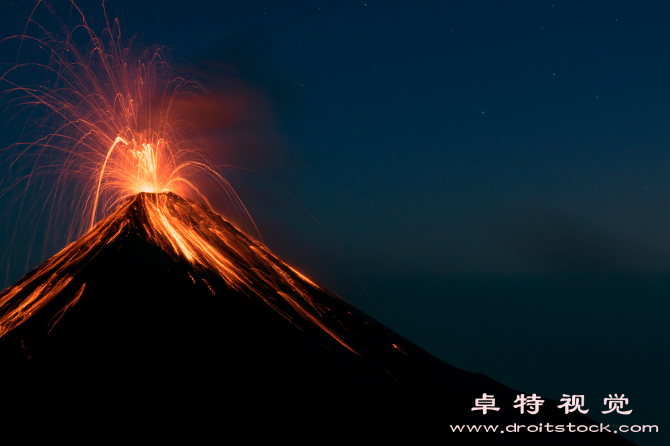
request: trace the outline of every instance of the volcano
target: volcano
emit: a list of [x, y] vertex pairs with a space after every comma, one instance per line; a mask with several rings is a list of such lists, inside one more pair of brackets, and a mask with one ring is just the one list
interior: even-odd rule
[[[395, 435], [398, 428], [439, 433], [463, 444], [554, 444], [631, 444], [618, 435], [603, 433], [499, 433], [509, 424], [593, 425], [597, 423], [576, 412], [566, 414], [556, 401], [546, 399], [537, 415], [522, 414], [512, 406], [519, 393], [484, 376], [459, 370], [434, 357], [299, 273], [205, 206], [170, 193], [155, 194], [141, 193], [128, 199], [77, 242], [71, 244], [0, 295], [0, 368], [6, 388], [2, 406], [16, 413], [64, 417], [75, 420], [105, 420], [119, 428], [134, 419], [146, 425], [171, 423], [221, 431], [225, 428], [254, 429], [276, 422], [291, 430], [303, 430], [317, 422], [339, 432], [355, 424], [379, 437]], [[452, 434], [455, 425], [498, 425], [496, 433]], [[472, 411], [475, 401], [485, 393], [494, 396], [499, 411]], [[394, 424], [396, 429], [376, 429]]]

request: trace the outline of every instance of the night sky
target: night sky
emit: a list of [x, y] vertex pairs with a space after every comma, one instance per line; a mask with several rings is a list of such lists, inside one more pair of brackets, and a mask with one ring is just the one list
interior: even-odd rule
[[[224, 169], [255, 219], [265, 243], [283, 259], [411, 341], [454, 366], [488, 376], [520, 391], [560, 400], [562, 394], [584, 394], [590, 418], [609, 424], [658, 424], [660, 433], [632, 434], [627, 437], [640, 445], [666, 444], [669, 410], [664, 401], [670, 370], [668, 327], [670, 280], [670, 36], [669, 2], [480, 1], [446, 2], [392, 1], [148, 1], [105, 1], [108, 17], [120, 17], [123, 33], [145, 45], [166, 45], [175, 74], [196, 76], [226, 104], [229, 116], [202, 123], [202, 138], [218, 163], [243, 167]], [[10, 262], [7, 246], [15, 228], [16, 199], [5, 193], [0, 200], [8, 210], [2, 216], [2, 277], [9, 286], [63, 245], [65, 235], [55, 233], [45, 249], [29, 237], [17, 237]], [[1, 6], [0, 23], [4, 36], [22, 31], [32, 2], [18, 0]], [[603, 397], [625, 393], [632, 415], [601, 414]], [[78, 1], [95, 30], [102, 20], [101, 1]], [[2, 146], [15, 142], [16, 126], [3, 117]], [[0, 47], [3, 72], [17, 55], [12, 45]]]

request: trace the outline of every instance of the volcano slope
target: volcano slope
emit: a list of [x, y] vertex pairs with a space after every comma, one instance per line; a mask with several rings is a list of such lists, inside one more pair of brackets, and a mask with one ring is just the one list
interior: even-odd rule
[[[376, 428], [389, 425], [426, 432], [434, 431], [464, 444], [630, 444], [615, 433], [495, 433], [453, 434], [450, 425], [498, 425], [498, 432], [513, 424], [589, 425], [596, 424], [578, 412], [567, 414], [548, 398], [537, 415], [522, 414], [511, 406], [519, 393], [482, 375], [459, 370], [432, 356], [295, 271], [205, 206], [169, 193], [141, 194], [132, 197], [84, 236], [0, 294], [0, 368], [5, 386], [3, 406], [17, 413], [57, 414], [80, 421], [93, 418], [122, 426], [134, 420], [143, 424], [177, 422], [240, 429], [275, 423], [306, 426], [308, 421], [330, 424], [340, 430], [353, 425], [368, 427], [379, 438]], [[471, 411], [482, 394], [494, 395], [498, 412]]]

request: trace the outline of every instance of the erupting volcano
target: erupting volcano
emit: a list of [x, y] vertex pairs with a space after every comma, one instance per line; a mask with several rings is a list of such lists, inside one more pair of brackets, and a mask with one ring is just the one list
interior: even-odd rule
[[[97, 38], [74, 3], [82, 24], [38, 39], [24, 35], [16, 37], [23, 45], [34, 44], [49, 54], [48, 64], [19, 63], [3, 76], [9, 108], [41, 107], [49, 116], [42, 121], [46, 137], [12, 147], [10, 167], [28, 169], [15, 183], [25, 182], [26, 191], [38, 177], [55, 178], [47, 201], [56, 209], [69, 199], [77, 219], [76, 240], [0, 294], [0, 370], [9, 388], [3, 392], [4, 407], [33, 416], [67, 406], [63, 416], [80, 424], [93, 420], [125, 425], [132, 417], [147, 422], [209, 423], [212, 431], [222, 426], [253, 428], [273, 421], [303, 431], [311, 420], [348, 430], [353, 420], [371, 427], [398, 420], [407, 428], [452, 434], [449, 425], [484, 424], [504, 426], [529, 421], [510, 407], [518, 393], [482, 375], [458, 370], [435, 358], [318, 285], [273, 255], [254, 232], [256, 227], [229, 183], [190, 142], [177, 106], [183, 98], [205, 90], [196, 82], [172, 77], [159, 49], [131, 58], [130, 45], [122, 45], [118, 23], [107, 24], [102, 39]], [[543, 433], [542, 444], [593, 444], [595, 435], [601, 444], [626, 444], [621, 437], [606, 434], [567, 435]], [[549, 398], [532, 423], [593, 424], [580, 413], [566, 415]], [[458, 439], [464, 444], [535, 444], [534, 434], [481, 434]], [[229, 213], [242, 216], [247, 228], [231, 223], [210, 209], [204, 190], [229, 198]], [[495, 396], [502, 410], [484, 415], [471, 409], [484, 393]], [[19, 84], [20, 72], [36, 68], [46, 73], [45, 85]], [[77, 50], [77, 32], [89, 43], [87, 53]], [[392, 429], [374, 434], [394, 436]]]

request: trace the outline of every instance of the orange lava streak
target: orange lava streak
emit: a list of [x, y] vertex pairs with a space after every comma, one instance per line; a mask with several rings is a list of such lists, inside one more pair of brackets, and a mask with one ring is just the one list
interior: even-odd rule
[[146, 228], [152, 240], [164, 249], [185, 257], [195, 268], [215, 272], [233, 289], [261, 298], [284, 317], [291, 321], [290, 312], [281, 309], [281, 302], [287, 303], [297, 314], [323, 330], [339, 343], [351, 351], [355, 352], [344, 339], [320, 320], [329, 310], [309, 296], [314, 289], [323, 290], [289, 266], [279, 260], [260, 244], [249, 239], [232, 226], [209, 223], [220, 218], [203, 207], [172, 199], [170, 194], [141, 194], [149, 223]]
[[[63, 291], [81, 268], [97, 254], [101, 247], [96, 241], [103, 240], [113, 240], [119, 232], [123, 230], [125, 222], [119, 221], [91, 231], [75, 243], [71, 244], [26, 276], [18, 283], [0, 294], [0, 309], [2, 313], [0, 320], [0, 338], [22, 323], [35, 313], [43, 308]], [[127, 209], [127, 204], [120, 209]]]

